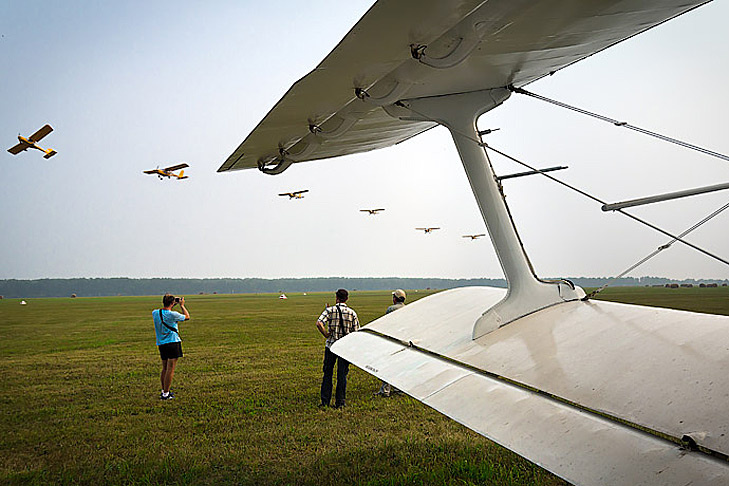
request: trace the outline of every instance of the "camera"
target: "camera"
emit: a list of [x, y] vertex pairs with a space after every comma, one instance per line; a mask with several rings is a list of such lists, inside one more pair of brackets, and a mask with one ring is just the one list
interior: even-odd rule
[[178, 304], [181, 302], [181, 298], [179, 297], [175, 297], [174, 302]]

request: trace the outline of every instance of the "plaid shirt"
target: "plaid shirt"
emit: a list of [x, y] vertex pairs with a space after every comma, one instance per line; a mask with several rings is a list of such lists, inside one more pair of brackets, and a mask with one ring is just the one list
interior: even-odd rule
[[[329, 336], [326, 341], [326, 347], [329, 348], [334, 342], [348, 334], [359, 330], [359, 322], [356, 312], [343, 303], [339, 303], [334, 306], [327, 307], [318, 319], [328, 330]], [[341, 326], [340, 323], [340, 312], [341, 310]]]

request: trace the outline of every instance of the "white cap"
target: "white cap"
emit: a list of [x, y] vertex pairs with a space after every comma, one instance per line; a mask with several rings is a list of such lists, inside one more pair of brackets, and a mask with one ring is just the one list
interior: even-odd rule
[[405, 300], [406, 298], [406, 294], [404, 290], [400, 289], [396, 289], [396, 290], [392, 292], [392, 295], [397, 298], [401, 300]]

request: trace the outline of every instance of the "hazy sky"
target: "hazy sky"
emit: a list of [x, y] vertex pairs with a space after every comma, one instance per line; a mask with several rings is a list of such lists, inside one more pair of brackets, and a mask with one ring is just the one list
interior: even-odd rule
[[[359, 155], [295, 165], [279, 177], [252, 170], [217, 174], [216, 170], [295, 81], [315, 67], [369, 8], [372, 1], [82, 2], [0, 2], [0, 93], [2, 97], [0, 171], [0, 278], [87, 277], [289, 277], [322, 276], [502, 277], [502, 273], [488, 238], [471, 242], [460, 235], [486, 230], [449, 134], [440, 127], [395, 147]], [[729, 154], [729, 55], [728, 2], [714, 2], [531, 85], [530, 90]], [[555, 175], [610, 202], [729, 181], [729, 163], [674, 146], [514, 94], [508, 102], [480, 119], [481, 128], [502, 128], [488, 142], [536, 166], [567, 165], [571, 168]], [[538, 176], [504, 182], [507, 199], [530, 258], [540, 276], [609, 276], [619, 273], [668, 239]], [[689, 278], [729, 278], [728, 266], [677, 244], [631, 274]], [[678, 234], [728, 201], [728, 191], [635, 209], [634, 213]], [[692, 234], [688, 239], [727, 259], [729, 210]], [[47, 122], [56, 130], [40, 144], [59, 151], [50, 161], [34, 150], [14, 157], [5, 150]], [[190, 180], [161, 181], [141, 171], [187, 161]], [[497, 173], [521, 172], [519, 165], [494, 157]], [[306, 199], [289, 201], [276, 194], [308, 187]], [[357, 211], [368, 206], [388, 208], [375, 218]], [[444, 228], [427, 236], [413, 228], [426, 225]]]

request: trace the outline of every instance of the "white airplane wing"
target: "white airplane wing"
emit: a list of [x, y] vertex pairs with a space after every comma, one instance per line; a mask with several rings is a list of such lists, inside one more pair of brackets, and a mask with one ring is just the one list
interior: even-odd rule
[[576, 301], [544, 309], [473, 341], [473, 324], [483, 311], [503, 298], [506, 289], [472, 287], [446, 291], [414, 302], [369, 324], [335, 343], [332, 351], [447, 416], [527, 458], [576, 485], [729, 485], [729, 422], [726, 418], [729, 393], [729, 317], [595, 301]]
[[[295, 83], [252, 132], [219, 168], [219, 172], [258, 167], [279, 162], [282, 155], [290, 161], [307, 161], [372, 150], [397, 144], [435, 126], [432, 122], [398, 120], [388, 115], [382, 107], [402, 99], [472, 91], [511, 85], [521, 87], [700, 5], [707, 0], [594, 0], [578, 2], [571, 0], [380, 0], [374, 4], [331, 53], [309, 74]], [[454, 62], [454, 66], [444, 69], [431, 66]]]
[[[474, 192], [495, 246], [506, 274], [522, 284], [511, 289], [467, 288], [444, 292], [418, 301], [381, 318], [337, 342], [332, 351], [437, 410], [577, 485], [729, 485], [729, 379], [729, 318], [654, 308], [578, 300], [581, 292], [567, 283], [536, 281], [507, 213], [482, 150], [467, 150], [461, 157], [470, 179], [479, 180]], [[276, 173], [292, 163], [366, 151], [398, 143], [434, 126], [434, 121], [412, 121], [417, 116], [390, 116], [397, 101], [437, 103], [445, 99], [473, 100], [509, 85], [520, 87], [705, 3], [699, 0], [379, 0], [316, 69], [294, 85], [218, 170], [223, 171], [258, 167]], [[473, 109], [493, 108], [501, 99]], [[468, 141], [453, 137], [459, 149]]]

